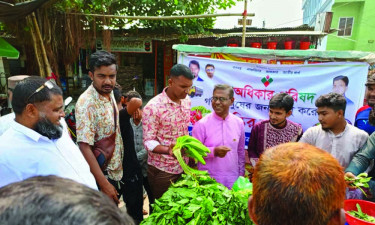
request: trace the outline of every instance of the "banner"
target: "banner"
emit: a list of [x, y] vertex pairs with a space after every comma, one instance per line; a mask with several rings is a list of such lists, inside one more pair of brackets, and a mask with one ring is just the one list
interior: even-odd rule
[[367, 78], [368, 64], [361, 62], [335, 62], [314, 64], [288, 65], [256, 64], [190, 56], [180, 53], [179, 58], [179, 62], [188, 66], [191, 64], [191, 69], [196, 78], [194, 79], [192, 88], [189, 93], [192, 103], [192, 107], [202, 106], [209, 110], [213, 111], [211, 104], [211, 99], [213, 92], [214, 84], [228, 84], [234, 88], [234, 102], [230, 109], [231, 112], [241, 118], [245, 123], [246, 146], [249, 140], [251, 130], [255, 123], [268, 119], [269, 101], [276, 93], [284, 92], [289, 94], [294, 100], [293, 114], [288, 119], [302, 125], [304, 131], [308, 128], [319, 123], [315, 101], [320, 95], [332, 92], [336, 92], [344, 95], [347, 101], [345, 117], [349, 123], [353, 124], [356, 112], [363, 104], [365, 89], [365, 82]]

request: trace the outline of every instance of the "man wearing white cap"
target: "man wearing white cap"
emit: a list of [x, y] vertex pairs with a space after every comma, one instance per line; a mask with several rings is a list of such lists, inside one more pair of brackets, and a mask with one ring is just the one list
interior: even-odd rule
[[[9, 103], [12, 101], [13, 91], [18, 82], [19, 82], [28, 77], [30, 77], [27, 75], [19, 75], [15, 76], [12, 76], [8, 78], [8, 101]], [[15, 115], [14, 113], [10, 113], [6, 115], [1, 117], [0, 118], [0, 137], [10, 126], [10, 122], [15, 119]]]

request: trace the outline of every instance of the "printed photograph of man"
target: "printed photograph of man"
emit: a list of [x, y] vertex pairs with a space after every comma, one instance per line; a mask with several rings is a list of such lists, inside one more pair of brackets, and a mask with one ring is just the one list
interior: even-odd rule
[[347, 76], [339, 75], [341, 76], [336, 76], [333, 80], [333, 85], [332, 92], [337, 93], [342, 95], [346, 98], [347, 106], [354, 103], [352, 100], [348, 99], [345, 93], [348, 89], [349, 80]]
[[198, 81], [202, 81], [204, 80], [199, 77], [200, 67], [199, 62], [195, 60], [191, 60], [189, 63], [189, 67], [194, 77], [194, 80]]
[[215, 68], [213, 64], [207, 64], [205, 68], [205, 71], [208, 77], [211, 79], [213, 78], [215, 70]]

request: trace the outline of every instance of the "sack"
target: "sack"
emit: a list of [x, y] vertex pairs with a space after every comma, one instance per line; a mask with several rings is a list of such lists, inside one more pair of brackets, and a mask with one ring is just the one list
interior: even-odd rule
[[101, 167], [102, 171], [105, 171], [107, 167], [109, 162], [111, 159], [115, 149], [116, 131], [115, 133], [96, 142], [94, 144], [93, 152], [97, 160], [100, 167]]
[[232, 187], [232, 190], [237, 191], [241, 191], [245, 190], [253, 192], [252, 191], [253, 186], [252, 184], [249, 180], [242, 176], [240, 176], [235, 182]]
[[[95, 156], [102, 171], [105, 171], [113, 155], [115, 148], [116, 144], [117, 120], [117, 109], [114, 104], [112, 104], [114, 113], [114, 123], [115, 127], [114, 132], [113, 134], [98, 141], [94, 143], [93, 153]], [[112, 101], [115, 102], [115, 101], [112, 97]]]

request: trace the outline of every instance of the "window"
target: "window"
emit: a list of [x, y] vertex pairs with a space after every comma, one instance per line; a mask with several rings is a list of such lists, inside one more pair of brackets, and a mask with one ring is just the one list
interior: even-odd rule
[[339, 23], [339, 27], [338, 36], [351, 36], [353, 24], [353, 17], [349, 17], [351, 18], [340, 18]]

